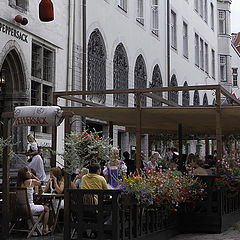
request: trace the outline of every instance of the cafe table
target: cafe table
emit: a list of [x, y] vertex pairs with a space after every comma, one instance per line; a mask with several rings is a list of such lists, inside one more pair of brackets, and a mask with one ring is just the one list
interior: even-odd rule
[[[61, 206], [61, 204], [64, 199], [64, 194], [52, 193], [45, 193], [39, 194], [41, 193], [35, 193], [34, 196], [34, 202], [38, 204], [42, 204], [47, 205], [49, 206], [49, 210], [52, 211], [53, 215], [53, 224], [51, 228], [53, 234], [57, 226], [60, 231], [61, 231], [61, 229], [57, 223], [58, 223], [58, 218]], [[56, 208], [54, 203], [56, 199], [57, 204]]]

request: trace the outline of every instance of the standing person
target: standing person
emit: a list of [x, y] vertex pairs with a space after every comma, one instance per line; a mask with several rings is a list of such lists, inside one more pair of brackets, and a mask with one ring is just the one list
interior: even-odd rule
[[44, 181], [46, 178], [46, 174], [44, 168], [43, 160], [40, 154], [39, 153], [39, 149], [36, 141], [32, 134], [29, 134], [27, 137], [27, 139], [30, 144], [30, 149], [26, 152], [26, 156], [30, 156], [29, 161], [28, 167], [33, 169], [36, 171], [36, 175], [39, 179], [40, 181]]
[[127, 167], [127, 175], [131, 174], [129, 173], [134, 173], [135, 171], [135, 165], [134, 160], [130, 159], [130, 154], [126, 151], [127, 152], [123, 152], [123, 157], [124, 157], [123, 161], [124, 161]]
[[103, 171], [104, 176], [106, 176], [108, 180], [109, 187], [114, 189], [118, 187], [119, 185], [119, 179], [121, 179], [121, 175], [125, 173], [127, 173], [127, 167], [123, 160], [119, 160], [119, 152], [118, 148], [114, 147], [112, 147], [110, 151], [109, 161], [107, 163]]
[[18, 171], [17, 182], [17, 186], [20, 187], [27, 188], [27, 195], [31, 211], [33, 212], [31, 213], [36, 213], [43, 212], [44, 210], [43, 222], [42, 220], [43, 226], [42, 234], [45, 235], [49, 233], [48, 229], [48, 225], [47, 225], [49, 217], [49, 209], [47, 206], [41, 205], [37, 205], [33, 203], [33, 198], [34, 188], [35, 186], [39, 186], [41, 183], [41, 181], [32, 173], [30, 171], [26, 166]]

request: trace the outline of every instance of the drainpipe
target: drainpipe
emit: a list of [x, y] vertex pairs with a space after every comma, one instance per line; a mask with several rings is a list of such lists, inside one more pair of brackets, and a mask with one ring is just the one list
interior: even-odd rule
[[[86, 89], [86, 66], [87, 56], [86, 51], [87, 53], [86, 38], [86, 0], [82, 0], [82, 38], [83, 49], [82, 58], [82, 91], [85, 91]], [[84, 117], [82, 117], [82, 129], [83, 131], [86, 127], [86, 118]], [[83, 95], [82, 98], [84, 100], [86, 100], [86, 95]], [[84, 107], [84, 104], [83, 105]]]
[[167, 0], [167, 5], [166, 9], [167, 13], [167, 25], [166, 23], [167, 29], [167, 82], [168, 80], [167, 84], [169, 88], [170, 84], [170, 68], [171, 58], [170, 39], [170, 0]]
[[[82, 91], [85, 91], [86, 89], [86, 47], [87, 49], [86, 42], [86, 0], [81, 0], [83, 1], [82, 4], [83, 4], [82, 9], [82, 15], [83, 13], [82, 20], [82, 31], [83, 37], [82, 42], [83, 40], [83, 51], [82, 72]], [[86, 95], [82, 95], [83, 99], [86, 99]]]
[[[66, 90], [69, 91], [73, 90], [73, 45], [74, 27], [74, 8], [75, 0], [69, 0], [69, 8], [68, 10], [69, 14], [68, 25], [68, 43], [67, 62], [67, 77], [66, 86]], [[67, 107], [68, 105], [68, 100], [66, 103]]]

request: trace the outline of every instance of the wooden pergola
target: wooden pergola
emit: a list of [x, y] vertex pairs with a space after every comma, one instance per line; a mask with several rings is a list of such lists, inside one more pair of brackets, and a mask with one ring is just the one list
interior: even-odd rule
[[[239, 135], [240, 131], [240, 101], [219, 85], [207, 85], [205, 86], [171, 87], [118, 90], [86, 91], [75, 91], [53, 92], [53, 105], [56, 106], [59, 98], [81, 104], [81, 107], [60, 107], [64, 110], [65, 120], [65, 134], [71, 133], [71, 118], [75, 115], [103, 120], [118, 125], [123, 126], [136, 132], [136, 167], [140, 169], [141, 155], [141, 134], [147, 132], [178, 132], [179, 146], [180, 157], [182, 153], [182, 136], [183, 132], [203, 134], [204, 135], [216, 135], [218, 159], [222, 157], [222, 136], [232, 134]], [[186, 108], [155, 94], [160, 92], [187, 91], [195, 91], [193, 90], [214, 91], [215, 97], [215, 106], [211, 105], [200, 107], [190, 106]], [[3, 182], [2, 186], [3, 196], [3, 224], [3, 238], [7, 240], [9, 224], [8, 218], [9, 210], [9, 173], [10, 167], [9, 148], [5, 147], [3, 154]], [[120, 94], [122, 93], [135, 95], [135, 106], [131, 107], [115, 107], [98, 104], [94, 102], [85, 100], [87, 95], [110, 94]], [[3, 134], [3, 138], [6, 139], [10, 136], [10, 120], [14, 114], [5, 112], [1, 117], [4, 124]], [[145, 107], [141, 106], [141, 97], [147, 97], [162, 102], [166, 106], [158, 107]], [[54, 125], [52, 135], [52, 150], [56, 153], [57, 139], [57, 129]], [[221, 96], [234, 102], [236, 105], [221, 105]], [[51, 166], [56, 166], [56, 156], [52, 155]], [[69, 184], [65, 182], [66, 186]]]
[[[81, 104], [83, 106], [77, 107], [61, 107], [64, 111], [71, 112], [75, 115], [97, 119], [109, 122], [115, 125], [125, 126], [127, 130], [130, 129], [136, 133], [136, 165], [139, 169], [141, 158], [141, 134], [149, 132], [178, 132], [179, 146], [180, 157], [182, 153], [182, 137], [183, 133], [194, 133], [204, 135], [216, 135], [218, 159], [222, 158], [222, 136], [231, 134], [238, 135], [240, 132], [240, 102], [225, 89], [219, 85], [205, 85], [203, 86], [170, 87], [156, 88], [132, 89], [123, 90], [119, 89], [112, 90], [90, 91], [75, 91], [53, 92], [53, 105], [57, 104], [59, 98]], [[184, 107], [163, 97], [159, 97], [156, 93], [163, 92], [171, 92], [194, 91], [196, 90], [203, 91], [213, 91], [215, 96], [215, 105], [201, 106], [192, 106]], [[135, 94], [135, 106], [131, 107], [115, 107], [98, 104], [94, 102], [85, 100], [87, 95], [112, 94], [122, 94]], [[166, 106], [155, 107], [141, 106], [141, 101], [142, 97], [147, 97], [162, 102]], [[54, 127], [52, 137], [52, 144], [53, 151], [56, 151], [56, 129]], [[235, 104], [221, 104], [222, 97], [231, 101]], [[52, 158], [52, 165], [55, 165], [56, 159]], [[71, 130], [66, 126], [68, 132]]]

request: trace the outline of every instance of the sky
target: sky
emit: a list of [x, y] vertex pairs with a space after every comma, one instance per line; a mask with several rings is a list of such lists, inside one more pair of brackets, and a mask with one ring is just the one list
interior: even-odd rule
[[232, 28], [232, 33], [236, 32], [240, 32], [240, 0], [232, 0], [231, 9], [231, 14], [232, 12], [231, 16]]

